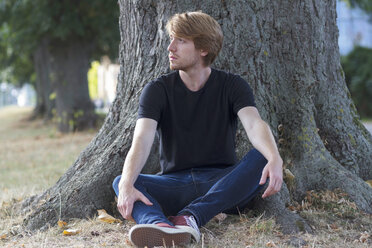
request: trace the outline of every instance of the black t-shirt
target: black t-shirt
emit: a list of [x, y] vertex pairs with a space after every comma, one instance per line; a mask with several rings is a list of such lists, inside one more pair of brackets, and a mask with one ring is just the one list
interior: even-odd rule
[[243, 107], [255, 105], [252, 91], [247, 82], [239, 76], [223, 71], [212, 69], [211, 73], [203, 88], [195, 92], [188, 89], [180, 78], [178, 71], [172, 72], [146, 84], [141, 94], [139, 107], [138, 118], [151, 118], [158, 122], [157, 132], [160, 138], [160, 153], [161, 173], [182, 170], [195, 167], [214, 166], [228, 166], [236, 163], [235, 144], [235, 139], [237, 123], [237, 112]]

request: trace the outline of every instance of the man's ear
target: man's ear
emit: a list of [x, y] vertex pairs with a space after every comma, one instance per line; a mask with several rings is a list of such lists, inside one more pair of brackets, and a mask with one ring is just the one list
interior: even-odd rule
[[206, 56], [208, 55], [208, 51], [206, 51], [202, 49], [201, 52], [201, 56], [205, 57]]

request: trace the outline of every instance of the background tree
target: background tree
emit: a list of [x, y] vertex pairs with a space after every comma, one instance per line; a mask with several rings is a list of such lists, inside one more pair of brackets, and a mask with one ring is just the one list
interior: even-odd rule
[[[111, 184], [115, 176], [121, 173], [124, 159], [129, 149], [137, 114], [138, 99], [142, 89], [147, 82], [168, 71], [167, 45], [169, 41], [164, 28], [169, 17], [176, 13], [191, 10], [202, 10], [216, 18], [223, 28], [225, 39], [223, 49], [214, 66], [242, 75], [251, 85], [255, 93], [257, 105], [263, 119], [269, 123], [279, 144], [280, 152], [284, 160], [285, 172], [285, 183], [280, 193], [265, 200], [259, 199], [255, 206], [276, 218], [284, 232], [311, 231], [306, 221], [286, 208], [293, 201], [300, 201], [308, 190], [340, 189], [348, 193], [361, 210], [372, 213], [372, 190], [363, 180], [372, 179], [372, 137], [360, 122], [344, 81], [337, 42], [338, 34], [336, 23], [336, 1], [309, 0], [301, 1], [215, 1], [211, 0], [193, 1], [120, 0], [120, 30], [121, 34], [120, 59], [121, 68], [116, 98], [104, 123], [97, 135], [76, 161], [55, 185], [42, 194], [28, 199], [23, 206], [33, 209], [25, 220], [26, 227], [32, 229], [45, 227], [49, 224], [55, 224], [57, 220], [95, 215], [97, 209], [115, 210], [114, 195]], [[237, 137], [237, 151], [240, 156], [251, 147], [240, 127]], [[158, 167], [156, 143], [145, 168], [145, 172], [154, 172]]]
[[48, 0], [3, 0], [0, 6], [1, 21], [5, 23], [9, 29], [10, 34], [7, 44], [13, 51], [17, 51], [14, 55], [27, 54], [33, 57], [34, 70], [37, 74], [37, 82], [36, 87], [39, 102], [45, 104], [44, 108], [37, 107], [36, 110], [45, 111], [48, 117], [53, 108], [53, 104], [48, 103], [55, 98], [57, 119], [60, 131], [65, 132], [92, 127], [96, 118], [93, 105], [89, 98], [87, 82], [87, 74], [89, 67], [89, 62], [105, 54], [115, 58], [117, 53], [117, 47], [119, 36], [117, 25], [118, 10], [117, 3], [113, 1], [103, 1], [97, 0], [87, 1], [81, 0], [77, 1], [71, 0], [56, 1]]

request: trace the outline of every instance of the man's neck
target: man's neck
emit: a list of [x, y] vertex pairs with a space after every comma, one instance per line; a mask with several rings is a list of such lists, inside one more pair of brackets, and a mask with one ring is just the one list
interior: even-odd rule
[[184, 71], [182, 70], [179, 71], [179, 74], [182, 80], [187, 88], [192, 91], [196, 91], [200, 90], [204, 86], [208, 79], [211, 73], [211, 69], [208, 65], [208, 67], [204, 67], [196, 69]]

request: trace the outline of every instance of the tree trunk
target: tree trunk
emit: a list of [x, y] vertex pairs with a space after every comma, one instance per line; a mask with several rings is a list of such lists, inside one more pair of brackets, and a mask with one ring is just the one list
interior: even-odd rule
[[40, 43], [34, 53], [33, 60], [34, 58], [34, 66], [37, 77], [36, 84], [37, 103], [31, 118], [44, 117], [45, 120], [50, 120], [53, 116], [53, 110], [55, 107], [55, 100], [52, 95], [53, 89], [50, 76], [51, 76], [51, 56], [48, 49], [49, 43], [48, 39], [44, 38]]
[[87, 42], [84, 42], [80, 40], [70, 40], [63, 42], [54, 42], [50, 50], [53, 58], [52, 65], [54, 89], [56, 94], [56, 110], [58, 127], [61, 132], [82, 131], [80, 130], [94, 128], [96, 121], [96, 116], [94, 110], [94, 106], [90, 99], [89, 94], [87, 78], [87, 74], [89, 67], [89, 57], [91, 45]]
[[[26, 226], [33, 229], [55, 224], [59, 217], [66, 218], [93, 216], [100, 207], [112, 211], [115, 207], [113, 203], [114, 195], [111, 184], [115, 176], [121, 173], [124, 159], [130, 147], [136, 116], [139, 95], [144, 85], [152, 79], [168, 71], [167, 47], [168, 39], [164, 28], [168, 18], [175, 13], [190, 10], [202, 10], [216, 18], [223, 28], [225, 38], [223, 50], [214, 66], [242, 75], [250, 84], [254, 91], [258, 108], [263, 119], [269, 123], [278, 142], [285, 167], [294, 174], [294, 178], [287, 177], [280, 193], [265, 200], [259, 200], [256, 205], [270, 215], [276, 216], [284, 232], [312, 231], [302, 218], [286, 209], [291, 200], [301, 200], [307, 191], [339, 188], [348, 193], [361, 210], [372, 213], [372, 190], [363, 180], [372, 178], [372, 137], [361, 124], [347, 90], [340, 64], [337, 40], [338, 32], [336, 24], [336, 1], [309, 0], [299, 1], [211, 1], [190, 1], [120, 0], [120, 29], [121, 33], [120, 60], [121, 67], [116, 98], [101, 130], [72, 166], [54, 186], [41, 195], [30, 199], [26, 203], [31, 207], [38, 206], [26, 219]], [[240, 156], [252, 147], [241, 127], [237, 134], [237, 152]], [[145, 168], [147, 172], [154, 172], [158, 167], [157, 149], [155, 145]]]

